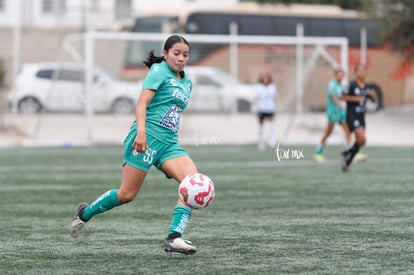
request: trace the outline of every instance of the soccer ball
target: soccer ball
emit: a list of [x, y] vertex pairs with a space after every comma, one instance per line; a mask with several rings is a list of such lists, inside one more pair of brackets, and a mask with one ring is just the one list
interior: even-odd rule
[[179, 196], [182, 201], [187, 205], [195, 209], [205, 208], [213, 201], [215, 194], [215, 190], [213, 181], [205, 175], [200, 173], [195, 173], [195, 174], [185, 177], [179, 186], [178, 191]]

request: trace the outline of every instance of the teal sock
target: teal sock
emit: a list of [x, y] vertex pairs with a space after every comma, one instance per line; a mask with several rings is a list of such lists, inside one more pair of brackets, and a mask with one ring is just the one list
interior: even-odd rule
[[173, 218], [168, 232], [168, 236], [173, 235], [176, 237], [180, 237], [183, 233], [191, 217], [191, 210], [185, 206], [177, 205], [174, 210]]
[[316, 149], [315, 152], [315, 154], [323, 154], [324, 149], [324, 145], [323, 144], [319, 144]]
[[96, 215], [112, 209], [113, 208], [120, 205], [117, 194], [118, 189], [113, 189], [108, 191], [103, 194], [87, 207], [84, 210], [82, 214], [81, 219], [87, 221]]

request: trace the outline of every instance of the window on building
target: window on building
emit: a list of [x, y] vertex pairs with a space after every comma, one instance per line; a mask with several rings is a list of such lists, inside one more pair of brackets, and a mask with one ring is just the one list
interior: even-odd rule
[[66, 10], [66, 0], [42, 0], [42, 12], [45, 14], [60, 14], [65, 12]]
[[131, 0], [118, 0], [116, 1], [115, 18], [116, 20], [120, 20], [130, 18], [131, 14]]

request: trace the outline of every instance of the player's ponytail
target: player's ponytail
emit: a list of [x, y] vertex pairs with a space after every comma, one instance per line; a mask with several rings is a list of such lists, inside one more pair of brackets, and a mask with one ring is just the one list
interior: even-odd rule
[[[183, 37], [179, 35], [171, 35], [165, 42], [164, 47], [164, 51], [167, 52], [171, 49], [174, 44], [179, 43], [185, 43], [190, 49], [190, 46], [187, 40]], [[163, 56], [157, 56], [154, 54], [154, 50], [152, 50], [149, 54], [147, 58], [143, 63], [149, 68], [155, 63], [160, 63], [165, 60]]]
[[154, 50], [150, 51], [148, 56], [146, 60], [142, 62], [149, 68], [151, 68], [151, 66], [155, 63], [162, 63], [160, 62], [164, 61], [164, 57], [162, 55], [161, 57], [157, 56], [154, 54]]

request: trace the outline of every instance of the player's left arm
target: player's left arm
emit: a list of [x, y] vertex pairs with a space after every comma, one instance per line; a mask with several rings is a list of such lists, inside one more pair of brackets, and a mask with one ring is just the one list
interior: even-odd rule
[[334, 103], [339, 109], [344, 109], [346, 108], [342, 105], [340, 100], [338, 96], [334, 94], [331, 95], [331, 96]]
[[376, 102], [376, 94], [374, 90], [375, 89], [370, 88], [368, 91], [368, 95], [367, 95], [369, 99], [373, 102]]

